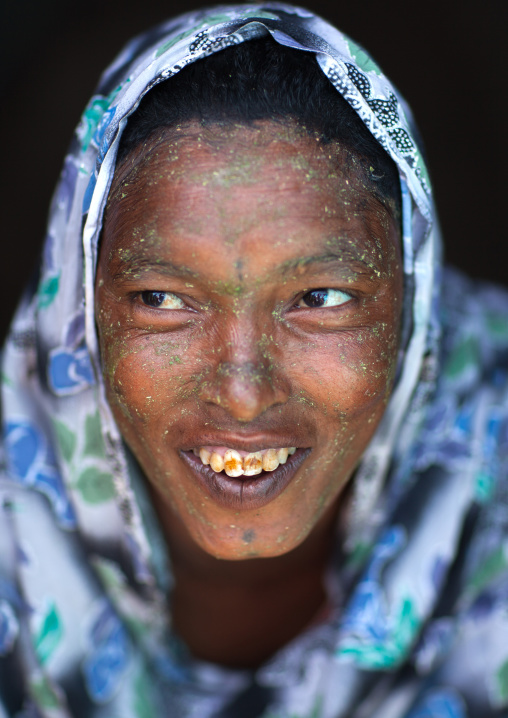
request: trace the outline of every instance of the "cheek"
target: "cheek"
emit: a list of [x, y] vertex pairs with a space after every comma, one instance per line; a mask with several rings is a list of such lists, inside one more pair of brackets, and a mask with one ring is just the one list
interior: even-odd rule
[[298, 351], [299, 362], [292, 361], [292, 372], [297, 384], [301, 387], [302, 401], [312, 404], [317, 409], [329, 415], [338, 415], [343, 419], [351, 420], [358, 416], [365, 416], [366, 412], [377, 411], [378, 404], [384, 406], [392, 385], [395, 371], [398, 341], [398, 333], [389, 331], [385, 324], [380, 323], [374, 327], [322, 336], [317, 340], [309, 343], [304, 352]]
[[153, 335], [143, 334], [138, 330], [119, 327], [120, 323], [115, 320], [115, 311], [109, 311], [107, 306], [97, 314], [97, 322], [104, 379], [109, 402], [119, 425], [123, 428], [126, 424], [133, 424], [139, 427], [149, 425], [163, 417], [167, 425], [176, 419], [176, 412], [167, 410], [182, 402], [183, 393], [192, 391], [193, 383], [192, 377], [196, 375], [196, 363], [192, 361], [192, 354], [189, 350], [188, 342], [177, 339], [170, 339], [164, 334]]
[[184, 395], [192, 393], [195, 383], [196, 366], [188, 352], [183, 352], [162, 337], [132, 338], [121, 334], [115, 342], [110, 340], [110, 346], [103, 352], [104, 373], [110, 402], [118, 407], [126, 419], [133, 423], [146, 426], [162, 419], [166, 428], [178, 419], [173, 407], [182, 405]]

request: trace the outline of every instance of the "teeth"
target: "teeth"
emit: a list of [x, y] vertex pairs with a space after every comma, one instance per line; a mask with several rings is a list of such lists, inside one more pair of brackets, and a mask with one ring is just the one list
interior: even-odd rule
[[[205, 448], [201, 448], [197, 454], [201, 460], [204, 465], [209, 465], [210, 463], [211, 456], [211, 452], [209, 451]], [[194, 453], [196, 454], [196, 449], [193, 449]]]
[[237, 477], [244, 474], [243, 467], [242, 458], [239, 453], [234, 450], [230, 449], [225, 452], [224, 459], [224, 469], [227, 475], [233, 477]]
[[277, 456], [277, 451], [274, 449], [269, 449], [263, 456], [263, 470], [268, 471], [273, 471], [278, 467], [279, 463]]
[[247, 454], [243, 457], [238, 451], [231, 449], [227, 449], [222, 456], [223, 448], [216, 451], [212, 451], [202, 446], [201, 448], [192, 450], [194, 454], [199, 457], [204, 465], [209, 465], [217, 473], [224, 471], [229, 476], [234, 477], [238, 477], [242, 475], [249, 476], [260, 474], [262, 470], [272, 472], [281, 464], [285, 464], [289, 456], [295, 453], [296, 447], [283, 448], [277, 449], [269, 449]]
[[279, 464], [285, 464], [287, 460], [289, 453], [290, 450], [287, 448], [282, 448], [277, 451], [277, 457]]
[[215, 452], [213, 452], [210, 459], [210, 465], [213, 470], [217, 473], [221, 472], [224, 468], [224, 461], [223, 457], [219, 454]]
[[262, 463], [262, 456], [261, 452], [255, 452], [247, 455], [243, 460], [243, 471], [244, 475], [249, 476], [260, 474], [263, 468]]

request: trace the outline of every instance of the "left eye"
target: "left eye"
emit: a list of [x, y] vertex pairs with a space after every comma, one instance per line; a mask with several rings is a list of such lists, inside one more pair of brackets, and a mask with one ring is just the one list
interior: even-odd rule
[[178, 297], [170, 292], [154, 291], [145, 291], [141, 293], [141, 298], [144, 304], [153, 308], [166, 309], [181, 309], [186, 307], [185, 303]]
[[339, 290], [323, 288], [309, 291], [299, 300], [296, 306], [302, 308], [326, 308], [340, 305], [345, 303], [351, 299], [351, 296]]

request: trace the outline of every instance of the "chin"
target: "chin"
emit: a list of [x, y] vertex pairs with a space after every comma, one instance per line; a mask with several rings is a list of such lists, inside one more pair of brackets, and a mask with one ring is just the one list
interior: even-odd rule
[[252, 559], [267, 559], [282, 556], [293, 550], [300, 543], [296, 539], [292, 542], [288, 540], [279, 541], [261, 536], [252, 537], [252, 531], [239, 529], [225, 529], [221, 535], [209, 536], [200, 535], [193, 538], [203, 551], [217, 559], [228, 561], [240, 561]]

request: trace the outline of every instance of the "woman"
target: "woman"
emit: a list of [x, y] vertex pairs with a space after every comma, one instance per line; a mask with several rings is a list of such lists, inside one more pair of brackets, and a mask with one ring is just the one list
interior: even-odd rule
[[506, 360], [508, 343], [506, 294], [439, 269], [439, 244], [428, 177], [405, 105], [363, 49], [305, 9], [270, 4], [216, 8], [178, 18], [133, 41], [107, 72], [83, 116], [56, 192], [38, 285], [21, 303], [5, 349], [3, 398], [6, 468], [2, 481], [0, 642], [2, 711], [6, 716], [377, 716], [502, 716], [508, 704], [508, 653], [506, 527]]

